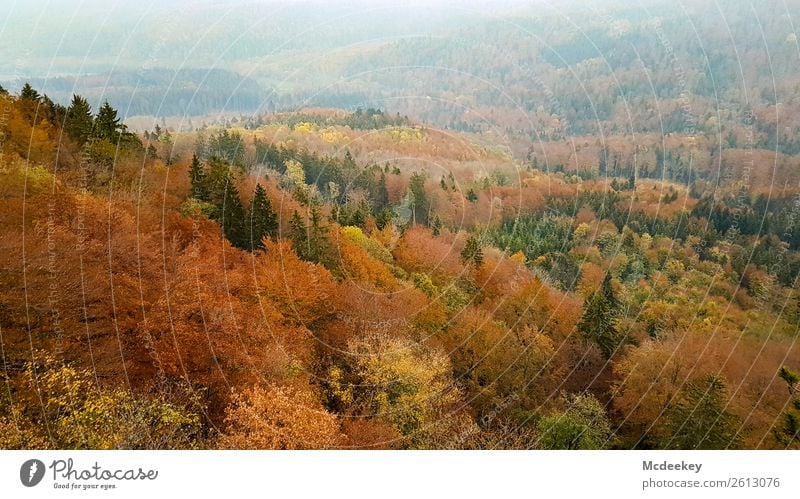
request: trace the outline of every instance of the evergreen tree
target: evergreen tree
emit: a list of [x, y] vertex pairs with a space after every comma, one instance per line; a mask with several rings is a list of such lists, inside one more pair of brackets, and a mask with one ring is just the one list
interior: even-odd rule
[[87, 142], [91, 134], [93, 126], [93, 118], [90, 105], [86, 99], [78, 95], [74, 95], [71, 103], [67, 110], [65, 125], [66, 133], [77, 143], [81, 146]]
[[594, 292], [587, 301], [583, 314], [578, 324], [578, 328], [587, 339], [597, 344], [605, 356], [609, 358], [625, 340], [624, 335], [619, 332], [617, 322], [617, 300], [611, 287], [610, 277], [607, 273], [600, 290]]
[[440, 218], [437, 214], [433, 220], [431, 224], [432, 233], [435, 237], [436, 236], [440, 235], [442, 227], [442, 223]]
[[[794, 448], [800, 445], [800, 397], [794, 397], [791, 402], [790, 409], [782, 414], [782, 424], [775, 431], [775, 436], [778, 442], [787, 448]], [[798, 394], [797, 386], [800, 381], [800, 375], [783, 365], [778, 373], [779, 377], [785, 381], [790, 395], [794, 396]]]
[[478, 196], [472, 188], [470, 188], [467, 193], [467, 200], [474, 203], [478, 200]]
[[219, 222], [225, 235], [232, 245], [241, 248], [248, 248], [248, 239], [245, 227], [245, 213], [228, 163], [218, 158], [214, 157], [209, 160], [204, 184], [207, 190], [207, 200], [215, 207], [212, 213], [212, 218]]
[[467, 265], [473, 264], [478, 268], [483, 262], [483, 255], [480, 240], [474, 235], [470, 235], [467, 240], [460, 254], [462, 262]]
[[63, 125], [67, 113], [67, 109], [63, 105], [53, 102], [47, 95], [43, 95], [42, 102], [45, 108], [46, 116], [49, 122], [60, 126]]
[[115, 143], [120, 137], [121, 127], [117, 112], [106, 100], [99, 110], [94, 120], [92, 136], [102, 139], [108, 140]]
[[22, 88], [20, 94], [20, 98], [26, 100], [35, 102], [39, 102], [41, 98], [40, 94], [28, 83], [25, 83]]
[[209, 195], [206, 183], [206, 178], [205, 171], [197, 156], [193, 155], [189, 172], [191, 187], [190, 196], [198, 200], [205, 201], [209, 201]]
[[0, 95], [9, 95], [9, 93], [1, 84], [0, 87]]
[[663, 447], [669, 449], [692, 449], [717, 450], [737, 448], [740, 443], [737, 435], [740, 424], [739, 419], [726, 411], [727, 399], [725, 380], [718, 375], [709, 375], [699, 382], [692, 382], [687, 385], [683, 398], [666, 412], [667, 425], [666, 423], [667, 434], [663, 442]]
[[378, 185], [377, 193], [375, 203], [375, 209], [376, 213], [381, 211], [389, 205], [389, 196], [386, 181], [385, 173], [381, 172], [379, 180]]
[[413, 222], [422, 221], [426, 221], [429, 208], [425, 188], [425, 176], [419, 173], [415, 173], [411, 176], [409, 189], [411, 194], [411, 202], [412, 206]]
[[236, 247], [243, 249], [248, 249], [249, 243], [245, 228], [245, 212], [239, 196], [238, 191], [233, 183], [230, 181], [225, 191], [224, 201], [219, 211], [220, 220], [219, 220], [226, 238]]
[[307, 257], [310, 252], [309, 247], [308, 229], [297, 211], [295, 210], [289, 222], [290, 236], [294, 249], [301, 258], [308, 259]]
[[250, 208], [250, 237], [251, 249], [263, 249], [263, 244], [262, 239], [266, 237], [273, 239], [277, 238], [278, 226], [277, 214], [272, 209], [271, 203], [262, 185], [257, 184]]

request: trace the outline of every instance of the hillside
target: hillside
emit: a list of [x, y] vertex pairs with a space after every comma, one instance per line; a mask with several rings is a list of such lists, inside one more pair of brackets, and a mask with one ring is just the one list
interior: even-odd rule
[[[64, 108], [27, 85], [20, 94], [0, 94], [0, 107], [11, 110], [3, 124], [0, 184], [0, 324], [4, 390], [0, 396], [0, 448], [571, 448], [786, 448], [798, 446], [791, 388], [798, 357], [800, 238], [795, 231], [798, 188], [782, 185], [767, 196], [734, 179], [719, 185], [614, 167], [613, 159], [591, 171], [556, 168], [537, 154], [520, 158], [504, 143], [426, 124], [390, 111], [309, 109], [296, 113], [271, 114], [191, 131], [154, 127], [141, 134], [128, 131], [111, 105], [95, 110], [79, 96]], [[586, 157], [597, 158], [598, 149], [590, 141]], [[680, 161], [663, 153], [662, 165]]]

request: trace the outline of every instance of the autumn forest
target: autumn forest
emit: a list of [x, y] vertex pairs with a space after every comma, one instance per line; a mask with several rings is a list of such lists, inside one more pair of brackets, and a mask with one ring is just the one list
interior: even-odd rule
[[[145, 99], [131, 112], [128, 83], [110, 79], [108, 94], [80, 93], [62, 81], [55, 86], [29, 66], [26, 81], [0, 78], [0, 424], [0, 449], [800, 449], [800, 50], [776, 15], [761, 36], [748, 24], [745, 6], [728, 12], [733, 42], [719, 29], [705, 25], [703, 54], [684, 35], [685, 25], [654, 1], [650, 17], [622, 7], [565, 31], [569, 14], [517, 12], [519, 33], [498, 20], [462, 20], [447, 36], [402, 39], [335, 55], [321, 73], [358, 75], [329, 87], [305, 72], [287, 91], [285, 54], [266, 64], [255, 40], [231, 56], [230, 72], [265, 63], [264, 72], [247, 73], [247, 94], [219, 74], [200, 102], [181, 84], [164, 90], [163, 108]], [[312, 39], [296, 50], [300, 60], [320, 51]], [[549, 51], [527, 42], [523, 32], [550, 40]], [[446, 32], [434, 18], [416, 29]], [[180, 68], [178, 81], [204, 78]]]

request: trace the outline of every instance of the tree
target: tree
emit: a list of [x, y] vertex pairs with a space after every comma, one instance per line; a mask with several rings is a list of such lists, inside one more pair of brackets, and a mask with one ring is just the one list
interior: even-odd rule
[[478, 197], [474, 190], [475, 189], [470, 188], [467, 193], [466, 197], [469, 202], [473, 203], [477, 201]]
[[[800, 397], [791, 399], [790, 410], [783, 413], [783, 419], [782, 424], [775, 432], [776, 440], [787, 448], [792, 448], [800, 443]], [[790, 395], [794, 396], [797, 392], [797, 384], [800, 379], [800, 375], [783, 365], [778, 373], [780, 378], [786, 382]]]
[[440, 437], [439, 433], [446, 430], [443, 420], [455, 411], [460, 399], [460, 393], [454, 382], [448, 357], [441, 351], [425, 347], [419, 343], [381, 333], [376, 333], [367, 336], [355, 338], [348, 343], [349, 361], [345, 369], [335, 365], [328, 374], [328, 396], [331, 402], [346, 411], [360, 415], [374, 417], [389, 425], [406, 438], [406, 446], [424, 448], [430, 439]]
[[26, 100], [35, 102], [39, 102], [41, 96], [30, 84], [26, 82], [23, 86], [20, 93], [20, 98]]
[[230, 449], [329, 449], [337, 446], [342, 437], [336, 417], [326, 411], [310, 392], [281, 387], [272, 387], [264, 388], [256, 386], [243, 394], [235, 394], [232, 403], [226, 411], [225, 423], [227, 427], [220, 439], [220, 447]]
[[565, 400], [567, 407], [563, 412], [558, 412], [544, 417], [537, 422], [537, 429], [539, 434], [538, 443], [539, 448], [549, 450], [567, 450], [578, 449], [582, 450], [601, 449], [609, 446], [613, 434], [605, 412], [601, 404], [591, 394], [583, 395], [570, 395]]
[[91, 135], [93, 126], [93, 118], [90, 105], [86, 99], [78, 95], [74, 95], [71, 103], [67, 110], [67, 114], [65, 122], [65, 129], [67, 133], [77, 144], [81, 146], [86, 143]]
[[224, 192], [224, 200], [218, 211], [219, 220], [226, 238], [235, 246], [239, 248], [244, 249], [248, 247], [248, 240], [246, 236], [245, 223], [245, 214], [243, 206], [236, 187], [232, 182], [229, 182]]
[[389, 196], [386, 181], [385, 173], [381, 172], [378, 183], [378, 187], [374, 205], [375, 211], [377, 214], [384, 209], [389, 205]]
[[117, 142], [120, 137], [121, 128], [120, 120], [115, 109], [106, 101], [99, 109], [94, 121], [92, 136], [112, 142]]
[[610, 274], [606, 274], [601, 288], [592, 293], [586, 304], [583, 314], [578, 324], [578, 328], [588, 340], [596, 343], [606, 357], [609, 358], [625, 340], [625, 336], [618, 331], [617, 316], [617, 301], [612, 290], [610, 280]]
[[191, 197], [201, 201], [209, 201], [209, 195], [206, 183], [206, 178], [205, 171], [196, 154], [193, 154], [189, 172], [191, 187], [190, 193]]
[[479, 268], [483, 262], [483, 254], [480, 239], [472, 233], [468, 238], [460, 254], [462, 262], [467, 265], [472, 264]]
[[415, 172], [411, 177], [409, 188], [411, 196], [411, 200], [413, 219], [414, 224], [419, 220], [422, 221], [426, 221], [428, 217], [429, 206], [425, 189], [425, 175]]
[[302, 258], [306, 259], [305, 256], [309, 253], [308, 244], [308, 229], [297, 211], [295, 209], [289, 222], [290, 236], [295, 252]]
[[277, 216], [272, 208], [271, 203], [262, 185], [257, 184], [250, 208], [250, 249], [263, 249], [264, 247], [262, 240], [265, 236], [273, 240], [277, 238], [278, 224]]
[[245, 222], [245, 213], [228, 163], [218, 158], [210, 158], [206, 182], [209, 200], [215, 207], [212, 217], [219, 222], [226, 237], [234, 246], [244, 249], [249, 248]]
[[740, 443], [738, 436], [740, 425], [739, 419], [725, 410], [727, 403], [726, 385], [724, 379], [717, 375], [709, 375], [698, 381], [688, 383], [681, 400], [667, 410], [666, 416], [667, 420], [666, 427], [667, 433], [661, 445], [667, 449], [695, 450], [693, 449], [714, 450], [737, 448]]
[[442, 222], [439, 216], [437, 215], [436, 215], [433, 220], [431, 224], [432, 235], [436, 236], [440, 235], [442, 227]]

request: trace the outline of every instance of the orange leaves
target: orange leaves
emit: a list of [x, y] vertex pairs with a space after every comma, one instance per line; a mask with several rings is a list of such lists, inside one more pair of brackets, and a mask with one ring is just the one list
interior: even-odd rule
[[243, 393], [235, 394], [231, 405], [226, 411], [225, 421], [227, 428], [220, 438], [219, 446], [228, 449], [329, 449], [339, 446], [343, 439], [336, 417], [325, 410], [310, 392], [294, 388], [273, 386], [265, 388], [256, 386]]
[[438, 282], [453, 280], [463, 272], [463, 267], [459, 258], [460, 247], [455, 247], [453, 236], [448, 236], [443, 235], [435, 238], [427, 228], [417, 226], [407, 230], [393, 251], [394, 258], [406, 271], [427, 273], [433, 277]]

